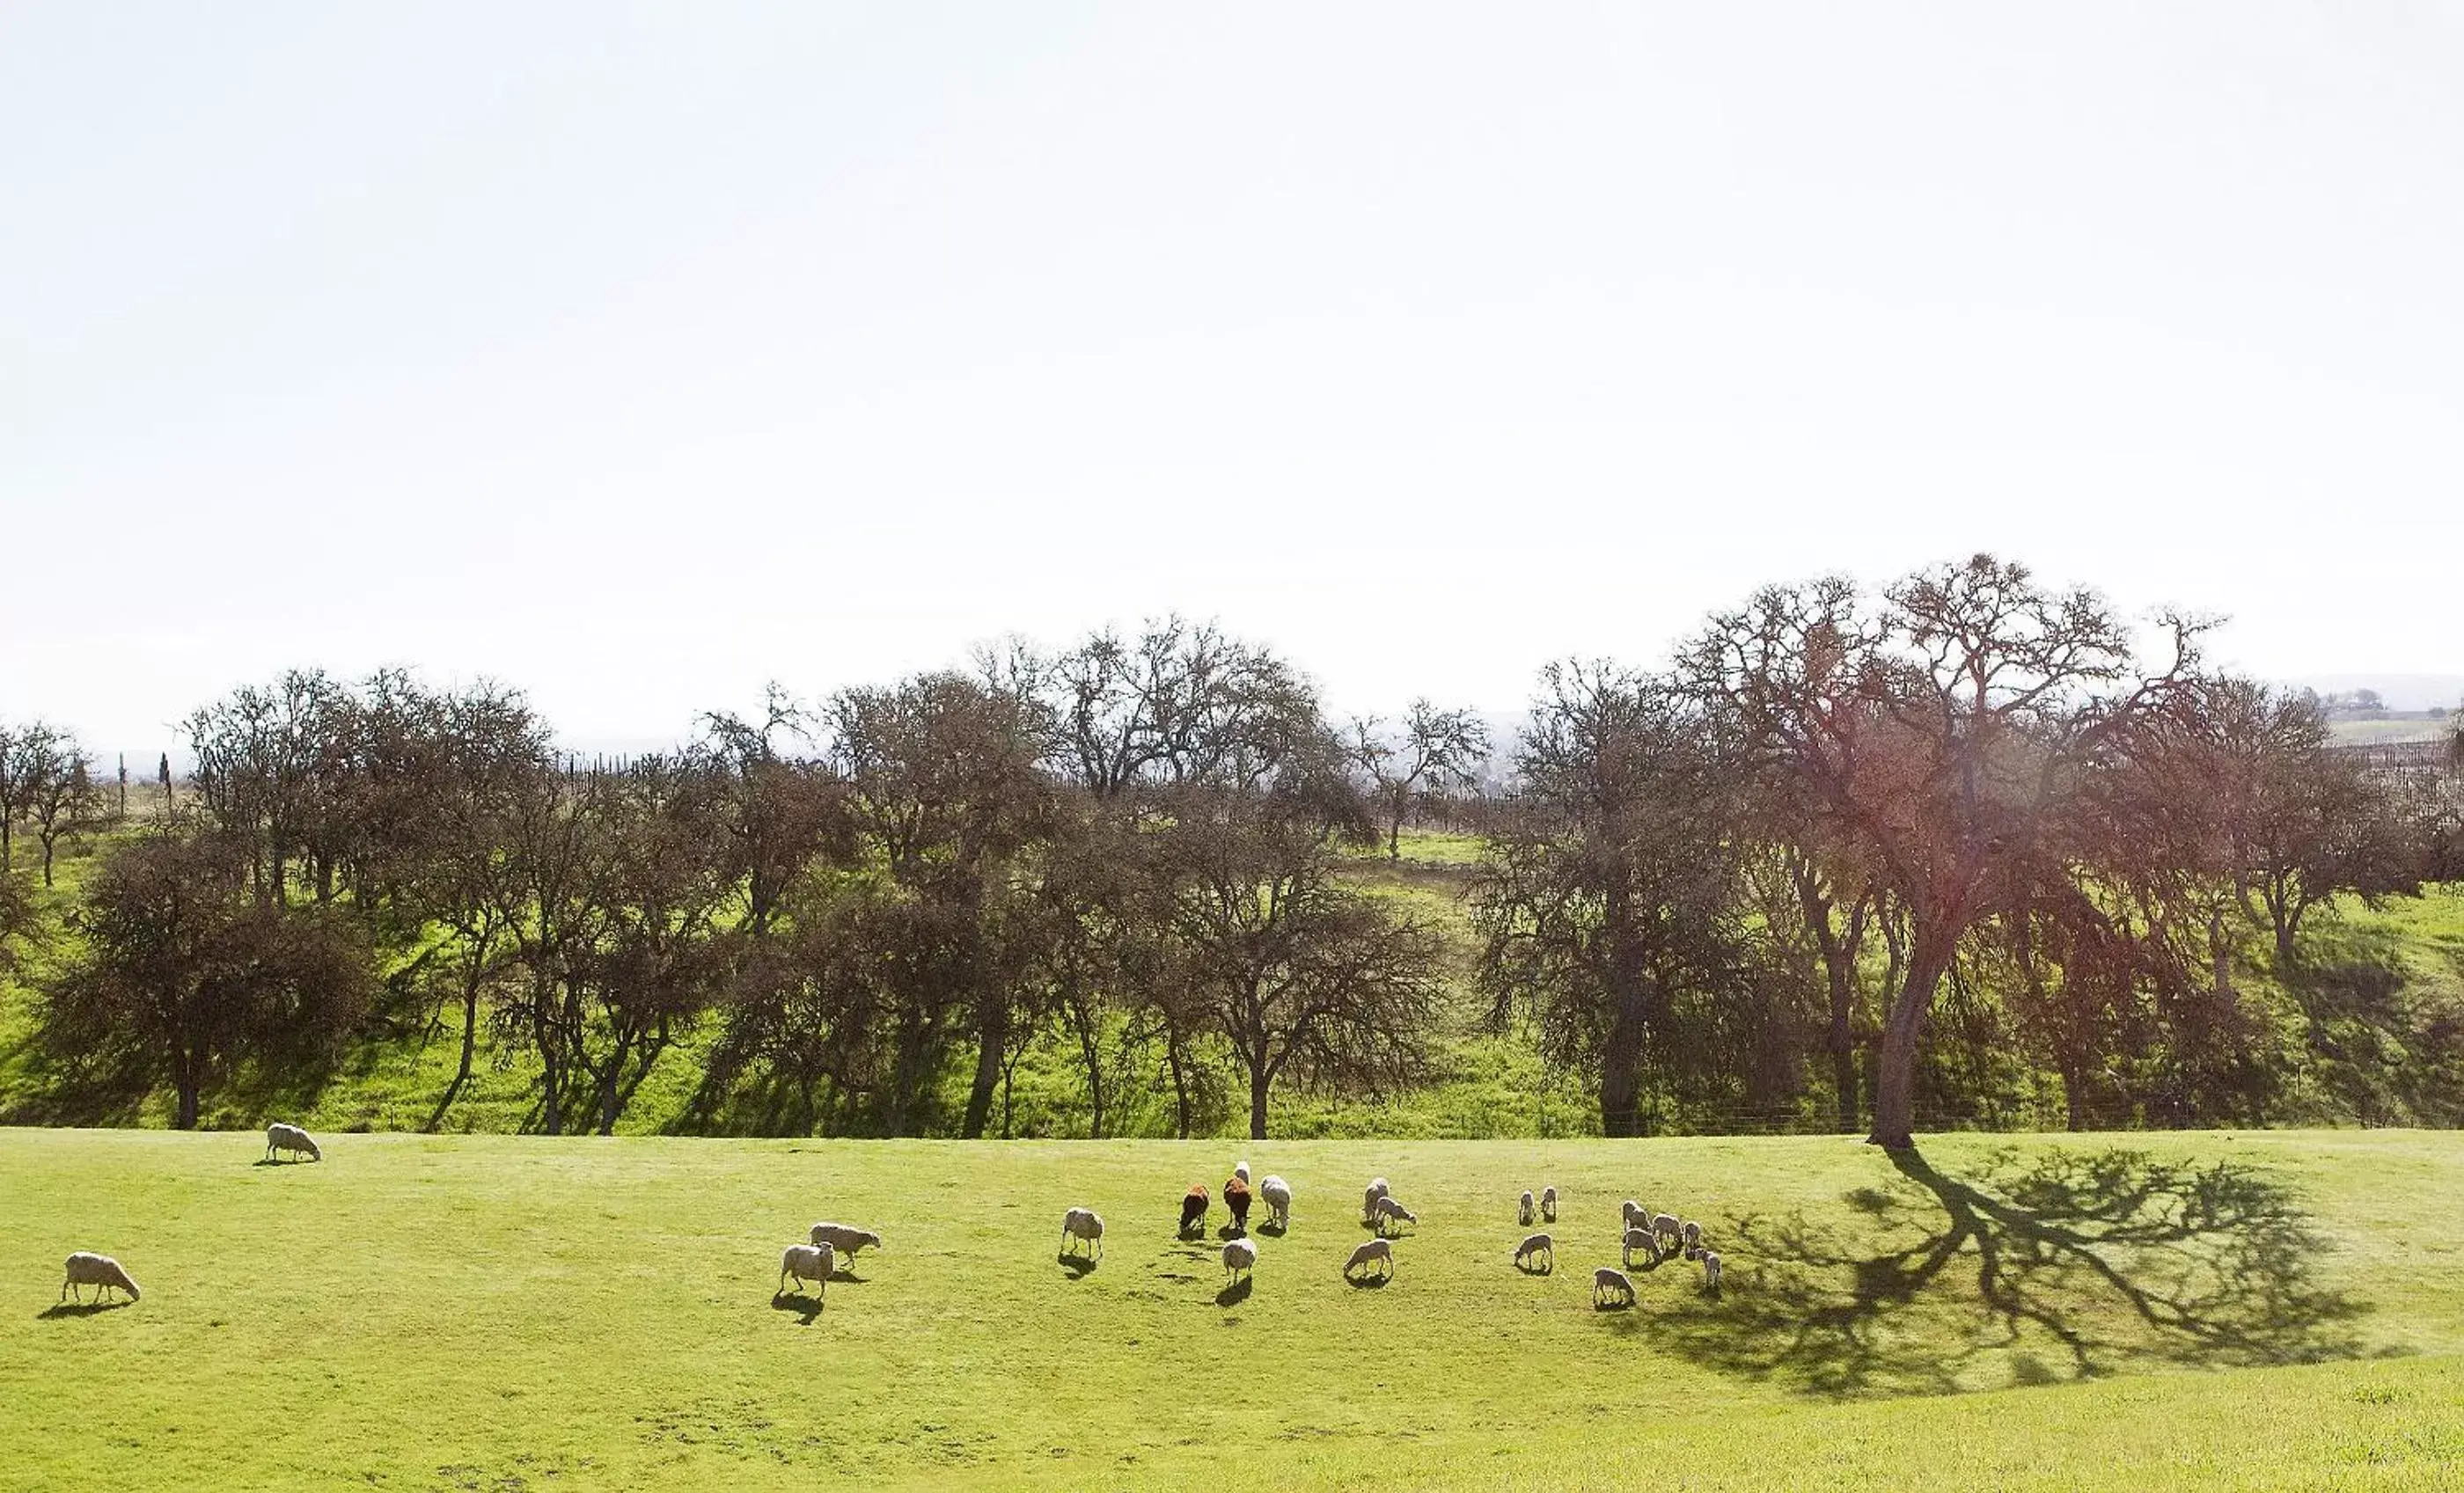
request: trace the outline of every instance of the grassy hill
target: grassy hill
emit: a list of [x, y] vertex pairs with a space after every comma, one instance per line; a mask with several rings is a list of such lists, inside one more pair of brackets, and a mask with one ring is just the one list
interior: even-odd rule
[[[1465, 1143], [1283, 1141], [1236, 1149], [1298, 1191], [1289, 1236], [1264, 1239], [1253, 1290], [1226, 1291], [1214, 1242], [1175, 1239], [1176, 1202], [1189, 1181], [1220, 1182], [1237, 1154], [1230, 1144], [849, 1142], [336, 1135], [321, 1165], [265, 1166], [248, 1135], [0, 1131], [0, 1277], [20, 1306], [0, 1318], [0, 1488], [191, 1486], [450, 1488], [930, 1486], [1172, 1487], [1217, 1482], [1273, 1487], [2439, 1487], [2464, 1471], [2464, 1137], [2415, 1131], [1939, 1139], [1911, 1163], [1833, 1137]], [[1594, 1311], [1590, 1267], [1615, 1260], [1618, 1199], [1631, 1196], [1705, 1221], [1728, 1266], [1719, 1299], [1679, 1263], [1643, 1278], [1636, 1310]], [[818, 1216], [877, 1227], [887, 1241], [817, 1301], [774, 1297], [779, 1251]], [[1338, 1266], [1358, 1239], [1357, 1192], [1375, 1172], [1422, 1213], [1385, 1288], [1348, 1287]], [[118, 1254], [147, 1292], [134, 1307], [54, 1308], [61, 1257], [80, 1246]], [[1513, 1194], [1550, 1182], [1567, 1198], [1554, 1276], [1515, 1272]], [[1058, 1215], [1072, 1202], [1099, 1208], [1111, 1222], [1103, 1263], [1084, 1273], [1056, 1260]]]

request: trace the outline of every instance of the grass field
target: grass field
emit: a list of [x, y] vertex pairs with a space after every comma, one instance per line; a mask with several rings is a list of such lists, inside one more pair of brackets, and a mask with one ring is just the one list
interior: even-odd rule
[[[247, 1133], [0, 1131], [0, 1488], [1104, 1486], [1414, 1487], [2455, 1487], [2464, 1461], [2464, 1135], [2381, 1131], [2073, 1137], [1945, 1136], [1906, 1164], [1842, 1138], [1485, 1142], [1286, 1141], [1236, 1148], [1298, 1191], [1291, 1234], [1265, 1240], [1252, 1291], [1227, 1294], [1214, 1243], [1174, 1238], [1177, 1198], [1190, 1180], [1219, 1183], [1237, 1154], [1231, 1144], [825, 1142], [333, 1135], [322, 1164], [268, 1166]], [[1705, 1221], [1728, 1266], [1718, 1300], [1682, 1264], [1643, 1278], [1637, 1310], [1593, 1311], [1590, 1267], [1615, 1261], [1617, 1201], [1628, 1195]], [[887, 1241], [817, 1301], [773, 1297], [779, 1251], [818, 1216], [877, 1227]], [[1385, 1288], [1345, 1285], [1361, 1182], [1379, 1172], [1423, 1215]], [[133, 1307], [55, 1308], [60, 1259], [74, 1247], [118, 1254], [147, 1292]], [[1513, 1194], [1548, 1181], [1567, 1197], [1554, 1276], [1512, 1270]], [[1078, 1201], [1111, 1222], [1102, 1265], [1082, 1273], [1056, 1259], [1058, 1214]]]

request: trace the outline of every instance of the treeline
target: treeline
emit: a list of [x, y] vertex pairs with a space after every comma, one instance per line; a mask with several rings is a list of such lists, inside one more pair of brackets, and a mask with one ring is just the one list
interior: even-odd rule
[[[1903, 1145], [1918, 1119], [1969, 1120], [2022, 1071], [2057, 1075], [2074, 1125], [2260, 1123], [2279, 1108], [2285, 1065], [2242, 972], [2298, 963], [2304, 923], [2334, 897], [2389, 898], [2462, 873], [2455, 802], [2436, 776], [2383, 774], [2334, 749], [2319, 704], [2206, 670], [2196, 625], [2170, 619], [2152, 661], [2104, 602], [1984, 557], [1868, 593], [1840, 581], [1768, 590], [1710, 623], [1659, 672], [1574, 663], [1547, 670], [1529, 725], [1501, 763], [1473, 714], [1419, 703], [1401, 721], [1334, 721], [1303, 675], [1265, 648], [1178, 619], [1048, 652], [1017, 645], [951, 670], [800, 703], [774, 688], [757, 716], [715, 714], [679, 748], [609, 767], [570, 761], [519, 692], [490, 685], [440, 692], [396, 671], [348, 685], [310, 671], [233, 693], [185, 723], [195, 773], [180, 810], [117, 838], [71, 910], [68, 947], [38, 986], [38, 1041], [62, 1085], [168, 1087], [181, 1126], [239, 1071], [316, 1076], [373, 1031], [459, 1027], [460, 1060], [430, 1122], [444, 1121], [487, 1045], [536, 1067], [541, 1129], [611, 1131], [661, 1057], [692, 1039], [702, 1065], [688, 1124], [765, 1133], [1005, 1134], [1012, 1077], [1031, 1049], [1068, 1053], [1087, 1135], [1113, 1134], [1155, 1094], [1184, 1135], [1243, 1108], [1261, 1137], [1277, 1091], [1389, 1096], [1431, 1075], [1452, 989], [1589, 1085], [1611, 1135], [1810, 1109]], [[1476, 825], [1486, 848], [1467, 886], [1474, 950], [1356, 874], [1418, 815]], [[43, 934], [18, 877], [0, 900], [0, 955]], [[2464, 1034], [2428, 1059], [2464, 1090]]]

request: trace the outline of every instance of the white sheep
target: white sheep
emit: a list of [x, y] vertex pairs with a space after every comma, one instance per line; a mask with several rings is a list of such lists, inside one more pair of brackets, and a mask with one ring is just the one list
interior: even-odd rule
[[1639, 1250], [1643, 1253], [1647, 1264], [1655, 1266], [1660, 1262], [1660, 1254], [1653, 1234], [1648, 1228], [1628, 1228], [1623, 1235], [1623, 1265], [1630, 1270], [1635, 1267], [1635, 1255]]
[[1529, 1190], [1522, 1192], [1518, 1200], [1517, 1219], [1519, 1226], [1529, 1227], [1533, 1223], [1535, 1216], [1535, 1197]]
[[1514, 1252], [1514, 1263], [1519, 1269], [1529, 1262], [1545, 1257], [1547, 1270], [1553, 1272], [1553, 1238], [1549, 1232], [1533, 1233], [1521, 1241]]
[[790, 1279], [801, 1284], [806, 1282], [816, 1283], [820, 1294], [825, 1296], [826, 1282], [835, 1270], [833, 1246], [825, 1242], [789, 1246], [782, 1252], [779, 1294], [785, 1295]]
[[1256, 1243], [1246, 1237], [1233, 1239], [1224, 1244], [1221, 1251], [1221, 1259], [1227, 1276], [1235, 1276], [1253, 1271], [1258, 1255]]
[[1068, 1254], [1073, 1247], [1073, 1241], [1088, 1241], [1091, 1246], [1093, 1258], [1100, 1259], [1102, 1255], [1105, 1221], [1092, 1209], [1074, 1207], [1067, 1211], [1063, 1223], [1063, 1254]]
[[1375, 1205], [1375, 1221], [1377, 1229], [1382, 1234], [1389, 1224], [1399, 1221], [1416, 1224], [1419, 1221], [1416, 1214], [1389, 1195], [1378, 1198]]
[[1652, 1216], [1649, 1225], [1653, 1233], [1675, 1240], [1679, 1235], [1680, 1231], [1679, 1220], [1672, 1215], [1662, 1213]]
[[[99, 1301], [107, 1299], [109, 1291], [114, 1288], [125, 1291], [133, 1302], [142, 1298], [137, 1284], [115, 1259], [96, 1253], [79, 1251], [67, 1256], [61, 1297], [68, 1300], [75, 1288], [90, 1285], [99, 1286]], [[82, 1303], [81, 1290], [77, 1290], [77, 1299]]]
[[1394, 1256], [1391, 1241], [1381, 1238], [1362, 1242], [1353, 1250], [1345, 1264], [1343, 1273], [1348, 1280], [1357, 1271], [1373, 1263], [1383, 1264], [1382, 1274], [1391, 1278], [1394, 1268]]
[[1375, 1225], [1379, 1217], [1378, 1204], [1391, 1194], [1386, 1178], [1378, 1177], [1373, 1180], [1364, 1191], [1363, 1223]]
[[321, 1153], [317, 1142], [301, 1128], [282, 1122], [273, 1122], [266, 1129], [266, 1160], [275, 1160], [278, 1153], [304, 1153], [312, 1160], [321, 1160]]
[[1558, 1197], [1556, 1189], [1551, 1185], [1544, 1188], [1539, 1200], [1543, 1221], [1553, 1223], [1557, 1219]]
[[1688, 1220], [1682, 1223], [1680, 1229], [1681, 1246], [1685, 1259], [1696, 1259], [1701, 1253], [1702, 1227], [1699, 1222]]
[[1290, 1185], [1279, 1175], [1269, 1175], [1259, 1184], [1259, 1195], [1268, 1210], [1268, 1221], [1280, 1228], [1288, 1228], [1291, 1198]]
[[1244, 1184], [1250, 1183], [1251, 1177], [1250, 1170], [1245, 1160], [1236, 1162], [1232, 1175], [1237, 1177]]
[[1705, 1250], [1699, 1255], [1704, 1271], [1705, 1291], [1715, 1295], [1719, 1292], [1723, 1265], [1721, 1258], [1716, 1252]]
[[809, 1231], [810, 1241], [815, 1244], [827, 1243], [851, 1262], [861, 1247], [872, 1247], [877, 1251], [882, 1247], [880, 1236], [876, 1233], [832, 1222], [816, 1222]]
[[1629, 1229], [1649, 1227], [1650, 1216], [1643, 1204], [1637, 1200], [1629, 1198], [1622, 1203], [1621, 1207], [1624, 1228]]
[[1595, 1306], [1603, 1304], [1604, 1292], [1609, 1301], [1621, 1300], [1624, 1305], [1633, 1306], [1638, 1299], [1633, 1282], [1626, 1274], [1617, 1268], [1602, 1266], [1595, 1270], [1594, 1303]]

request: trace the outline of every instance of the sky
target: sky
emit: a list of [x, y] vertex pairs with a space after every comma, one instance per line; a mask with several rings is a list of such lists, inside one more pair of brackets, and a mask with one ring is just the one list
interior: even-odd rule
[[517, 683], [580, 745], [672, 740], [705, 709], [751, 709], [767, 679], [805, 695], [945, 665], [1007, 633], [1053, 643], [1177, 609], [1285, 651], [1344, 710], [1390, 712], [1418, 693], [1511, 714], [1553, 657], [1658, 661], [1673, 642], [1761, 584], [1840, 571], [1873, 581], [1989, 549], [2138, 610], [2167, 604], [2231, 617], [2216, 655], [2264, 677], [2464, 672], [2464, 4], [1316, 6], [665, 4], [6, 4], [0, 39], [0, 718], [41, 715], [147, 760], [193, 706], [291, 666]]

